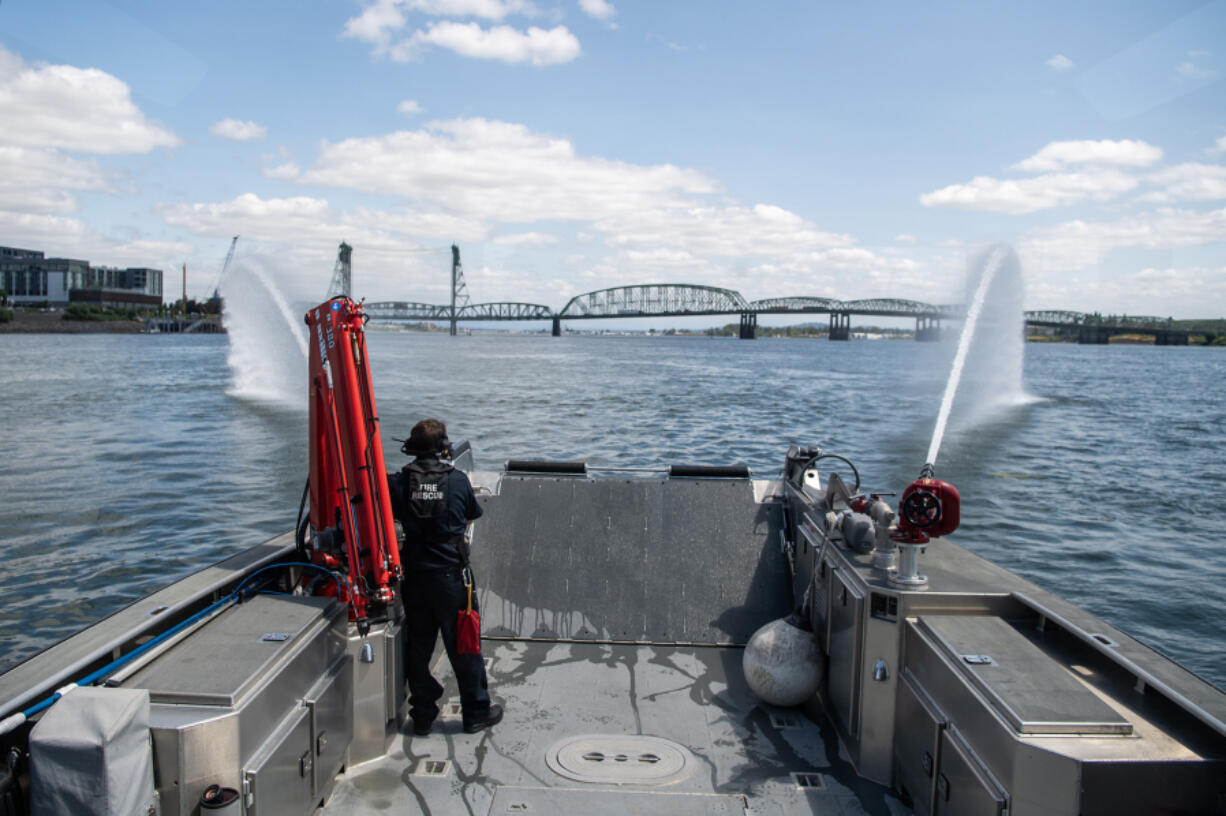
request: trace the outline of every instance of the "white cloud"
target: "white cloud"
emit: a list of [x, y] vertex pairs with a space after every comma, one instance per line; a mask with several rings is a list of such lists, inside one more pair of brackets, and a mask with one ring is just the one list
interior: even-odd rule
[[471, 219], [433, 212], [390, 212], [359, 206], [347, 211], [337, 211], [324, 199], [303, 196], [265, 199], [253, 193], [245, 193], [231, 200], [217, 203], [163, 204], [156, 209], [166, 222], [200, 235], [223, 236], [239, 233], [252, 240], [284, 243], [335, 242], [346, 235], [355, 246], [360, 245], [367, 251], [402, 251], [413, 246], [416, 238], [447, 240], [482, 240], [488, 235], [488, 227]]
[[1112, 221], [1098, 222], [1075, 220], [1051, 227], [1034, 230], [1027, 234], [1019, 246], [1025, 266], [1061, 272], [1084, 269], [1101, 263], [1110, 251], [1126, 248], [1166, 249], [1222, 243], [1226, 238], [1226, 209], [1201, 212], [1169, 208], [1155, 210]]
[[582, 10], [588, 15], [603, 22], [613, 25], [612, 21], [616, 14], [616, 8], [605, 0], [579, 0], [579, 4]]
[[759, 204], [752, 208], [736, 206], [675, 208], [648, 210], [633, 210], [596, 222], [596, 228], [606, 233], [609, 243], [616, 246], [638, 245], [679, 248], [695, 255], [725, 257], [813, 257], [812, 253], [851, 247], [855, 240], [849, 235], [822, 232], [796, 214], [774, 206]]
[[346, 21], [343, 34], [373, 44], [378, 55], [391, 53], [394, 59], [411, 60], [414, 46], [412, 37], [394, 44], [393, 39], [407, 26], [409, 15], [415, 13], [437, 17], [477, 18], [499, 23], [511, 15], [537, 16], [540, 12], [533, 3], [524, 0], [375, 0], [364, 7], [360, 15]]
[[475, 22], [440, 21], [414, 33], [389, 49], [388, 53], [394, 60], [407, 61], [418, 58], [425, 48], [431, 46], [444, 48], [466, 57], [505, 62], [511, 64], [528, 63], [538, 66], [554, 65], [572, 61], [580, 55], [581, 47], [577, 38], [563, 25], [547, 30], [535, 26], [523, 31], [504, 25], [485, 29]]
[[301, 174], [301, 170], [297, 164], [290, 161], [281, 164], [266, 168], [262, 172], [265, 177], [286, 180], [296, 180]]
[[1075, 65], [1073, 61], [1062, 54], [1056, 54], [1046, 61], [1047, 66], [1058, 72], [1063, 72], [1072, 69]]
[[1051, 142], [1034, 155], [1016, 164], [1012, 169], [1031, 172], [1054, 171], [1064, 169], [1069, 165], [1080, 164], [1139, 167], [1151, 166], [1162, 158], [1163, 150], [1140, 140], [1081, 140]]
[[55, 256], [86, 259], [98, 264], [153, 266], [172, 267], [174, 258], [181, 258], [192, 251], [190, 244], [174, 241], [157, 241], [141, 238], [124, 241], [116, 241], [96, 233], [76, 218], [0, 210], [0, 232], [11, 245], [40, 249], [53, 247]]
[[578, 155], [569, 141], [531, 131], [523, 125], [480, 119], [458, 119], [427, 124], [423, 129], [323, 144], [316, 164], [302, 175], [300, 181], [412, 198], [424, 207], [440, 208], [472, 217], [508, 223], [528, 223], [539, 220], [592, 220], [620, 213], [685, 202], [690, 195], [715, 192], [717, 185], [703, 174], [671, 165], [643, 166]]
[[1216, 140], [1214, 147], [1209, 150], [1213, 153], [1226, 152], [1226, 134]]
[[66, 65], [48, 65], [28, 66], [17, 56], [0, 48], [0, 123], [0, 143], [22, 147], [53, 148], [93, 154], [128, 154], [149, 152], [159, 147], [170, 147], [181, 143], [173, 133], [149, 121], [131, 99], [128, 86], [117, 78], [98, 69], [81, 69]]
[[1141, 200], [1166, 203], [1176, 200], [1212, 200], [1226, 198], [1226, 166], [1194, 163], [1185, 163], [1157, 171], [1149, 175], [1146, 180], [1153, 184], [1158, 185], [1163, 189], [1142, 197]]
[[397, 105], [397, 111], [403, 114], [410, 115], [414, 115], [423, 112], [423, 109], [417, 101], [409, 99], [403, 101]]
[[1064, 206], [1086, 200], [1106, 201], [1134, 188], [1140, 183], [1136, 178], [1120, 171], [1105, 169], [1085, 172], [1049, 174], [1023, 179], [998, 179], [987, 177], [976, 177], [970, 183], [953, 185], [920, 196], [921, 204], [930, 207], [941, 206], [969, 210], [979, 210], [1017, 214], [1023, 214], [1059, 206]]
[[501, 235], [493, 239], [494, 243], [508, 246], [533, 248], [556, 245], [559, 241], [558, 236], [539, 232], [527, 232]]
[[95, 161], [74, 159], [55, 150], [44, 150], [0, 145], [0, 209], [7, 209], [41, 213], [66, 213], [76, 209], [76, 200], [65, 190], [100, 190], [108, 188], [103, 173]]
[[1176, 66], [1176, 73], [1185, 78], [1196, 80], [1215, 80], [1219, 75], [1218, 71], [1201, 64], [1211, 56], [1209, 52], [1201, 50], [1194, 50], [1187, 53], [1187, 58]]
[[245, 141], [262, 140], [267, 137], [267, 127], [251, 121], [241, 121], [230, 118], [226, 118], [211, 125], [210, 132], [216, 136], [237, 141]]
[[1021, 214], [1088, 201], [1108, 201], [1134, 189], [1140, 184], [1140, 177], [1125, 170], [1147, 167], [1162, 159], [1163, 150], [1140, 140], [1082, 140], [1051, 142], [1034, 155], [1014, 165], [1013, 170], [1043, 174], [1017, 179], [1002, 179], [979, 175], [967, 183], [951, 185], [920, 196], [921, 203], [928, 207], [941, 206], [963, 209]]
[[913, 234], [903, 233], [898, 235], [893, 239], [895, 243], [913, 245], [917, 243], [917, 239]]

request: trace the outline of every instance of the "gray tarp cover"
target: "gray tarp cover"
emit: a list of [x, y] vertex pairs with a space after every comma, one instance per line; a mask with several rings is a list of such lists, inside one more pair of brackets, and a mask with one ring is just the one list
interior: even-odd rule
[[155, 802], [149, 724], [149, 698], [147, 690], [83, 687], [70, 692], [47, 710], [31, 732], [29, 745], [31, 758], [31, 811], [34, 816], [95, 816], [146, 816]]

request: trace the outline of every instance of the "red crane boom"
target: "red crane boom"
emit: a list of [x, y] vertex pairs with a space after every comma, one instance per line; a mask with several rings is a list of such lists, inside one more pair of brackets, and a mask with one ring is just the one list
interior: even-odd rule
[[361, 305], [346, 297], [335, 297], [308, 311], [305, 318], [309, 328], [310, 436], [310, 556], [313, 562], [345, 574], [344, 591], [351, 606], [351, 618], [361, 624], [371, 615], [373, 605], [385, 605], [393, 599], [393, 583], [401, 578], [401, 569], [364, 334], [365, 315]]

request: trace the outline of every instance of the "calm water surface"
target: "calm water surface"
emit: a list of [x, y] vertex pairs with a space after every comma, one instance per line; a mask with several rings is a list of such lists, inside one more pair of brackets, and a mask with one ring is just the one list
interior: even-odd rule
[[[0, 338], [2, 456], [0, 460], [0, 667], [5, 667], [170, 581], [292, 527], [306, 475], [306, 413], [292, 389], [273, 402], [234, 395], [227, 336], [10, 335]], [[747, 463], [760, 477], [777, 475], [788, 443], [816, 444], [857, 461], [867, 490], [900, 490], [922, 466], [953, 346], [896, 341], [759, 340], [473, 334], [465, 337], [371, 331], [369, 342], [384, 433], [402, 437], [422, 415], [446, 419], [453, 438], [472, 441], [479, 469], [495, 469], [512, 457], [582, 458], [602, 464]], [[958, 542], [1089, 609], [1226, 688], [1226, 633], [1218, 611], [1226, 605], [1226, 505], [1220, 495], [1226, 480], [1226, 353], [1221, 349], [1031, 345], [1026, 348], [1025, 387], [1038, 400], [997, 411], [975, 426], [954, 420], [938, 459], [938, 475], [957, 484], [964, 499]], [[385, 439], [389, 468], [405, 461], [389, 438]], [[301, 362], [301, 393], [305, 407], [305, 362]]]

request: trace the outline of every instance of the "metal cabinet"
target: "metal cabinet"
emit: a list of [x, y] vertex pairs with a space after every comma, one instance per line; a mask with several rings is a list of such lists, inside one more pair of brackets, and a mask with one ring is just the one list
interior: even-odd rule
[[304, 701], [311, 714], [310, 749], [313, 755], [313, 792], [315, 802], [324, 799], [330, 792], [336, 775], [344, 763], [346, 753], [354, 732], [353, 718], [350, 710], [353, 688], [353, 661], [349, 655], [344, 655], [308, 694]]
[[282, 721], [244, 767], [243, 776], [246, 790], [247, 816], [265, 816], [269, 814], [310, 814], [318, 803], [330, 793], [335, 776], [343, 764], [353, 733], [351, 702], [353, 683], [353, 660], [347, 653], [339, 658]]
[[314, 752], [310, 749], [311, 733], [310, 710], [304, 705], [293, 710], [256, 754], [244, 770], [244, 784], [247, 800], [246, 816], [267, 816], [271, 814], [309, 814], [313, 809], [314, 800], [313, 786]]
[[917, 816], [928, 816], [934, 812], [935, 781], [940, 760], [941, 736], [946, 724], [945, 717], [918, 684], [909, 670], [904, 670], [899, 684], [896, 708], [896, 728], [894, 751], [897, 773], [898, 786], [909, 794], [914, 812]]
[[936, 780], [935, 814], [942, 816], [999, 816], [1004, 812], [1007, 800], [1005, 795], [963, 740], [951, 729], [943, 729], [940, 739], [940, 757]]
[[829, 702], [837, 723], [846, 735], [853, 740], [858, 734], [859, 720], [861, 648], [863, 637], [865, 596], [851, 581], [850, 577], [841, 570], [833, 570], [831, 577], [831, 589], [829, 623], [829, 667], [828, 684]]

